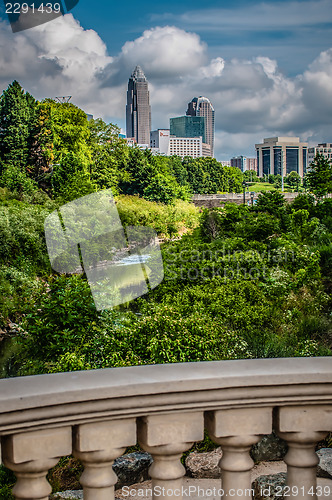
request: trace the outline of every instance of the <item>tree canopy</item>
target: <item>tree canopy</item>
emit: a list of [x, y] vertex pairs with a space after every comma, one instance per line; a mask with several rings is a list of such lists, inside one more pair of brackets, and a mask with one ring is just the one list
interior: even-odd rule
[[310, 166], [310, 169], [306, 175], [306, 179], [312, 191], [319, 197], [321, 197], [327, 194], [332, 192], [332, 165], [330, 161], [321, 154], [318, 153], [313, 161]]

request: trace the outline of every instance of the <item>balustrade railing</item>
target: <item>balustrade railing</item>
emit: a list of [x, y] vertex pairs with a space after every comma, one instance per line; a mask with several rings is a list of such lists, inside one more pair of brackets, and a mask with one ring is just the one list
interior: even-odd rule
[[250, 456], [250, 447], [274, 429], [288, 444], [289, 450], [286, 456], [288, 486], [298, 486], [298, 496], [304, 500], [315, 499], [317, 457], [314, 445], [332, 430], [332, 358], [294, 358], [285, 359], [243, 360], [144, 366], [4, 379], [0, 381], [0, 431], [3, 463], [15, 472], [18, 481], [12, 491], [17, 500], [47, 500], [51, 490], [46, 478], [47, 472], [61, 457], [72, 453], [82, 461], [84, 466], [81, 482], [86, 500], [109, 500], [114, 498], [114, 488], [117, 478], [112, 469], [113, 460], [122, 455], [126, 448], [139, 442], [141, 447], [152, 454], [154, 460], [149, 472], [154, 486], [165, 487], [165, 499], [179, 498], [184, 471], [180, 460], [182, 455], [194, 442], [203, 440], [204, 426], [212, 439], [222, 447], [223, 455], [220, 464], [222, 472], [222, 487], [226, 497], [244, 500], [240, 492], [251, 489], [250, 472], [254, 464]]

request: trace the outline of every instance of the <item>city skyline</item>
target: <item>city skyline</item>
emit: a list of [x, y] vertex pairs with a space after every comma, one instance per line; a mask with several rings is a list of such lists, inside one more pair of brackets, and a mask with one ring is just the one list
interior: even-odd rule
[[254, 144], [261, 142], [264, 137], [298, 136], [310, 146], [329, 141], [332, 118], [332, 40], [331, 29], [332, 3], [327, 0], [295, 0], [291, 2], [272, 0], [268, 3], [257, 0], [234, 0], [231, 5], [224, 0], [209, 0], [202, 6], [202, 2], [185, 0], [180, 4], [170, 0], [166, 8], [163, 4], [133, 3], [111, 5], [103, 0], [98, 5], [98, 9], [92, 10], [87, 0], [81, 0], [71, 13], [38, 27], [19, 33], [12, 33], [3, 8], [0, 12], [3, 20], [0, 24], [0, 87], [2, 91], [15, 79], [39, 100], [60, 95], [73, 95], [72, 102], [95, 116], [116, 124], [125, 130], [125, 108], [128, 77], [137, 63], [142, 67], [149, 81], [150, 103], [153, 109], [151, 128], [168, 128], [169, 118], [185, 114], [184, 104], [195, 96], [208, 96], [216, 112], [214, 149], [216, 159], [223, 160], [238, 155], [255, 156]]

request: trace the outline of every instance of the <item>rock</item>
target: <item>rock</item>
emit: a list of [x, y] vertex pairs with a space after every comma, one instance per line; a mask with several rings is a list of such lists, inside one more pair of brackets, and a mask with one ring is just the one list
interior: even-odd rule
[[259, 476], [252, 484], [252, 487], [254, 491], [254, 500], [280, 500], [284, 499], [282, 489], [286, 484], [287, 473], [279, 473], [275, 474]]
[[323, 448], [316, 452], [320, 460], [319, 464], [317, 466], [317, 477], [332, 479], [332, 449], [330, 448]]
[[144, 481], [148, 478], [148, 469], [151, 464], [153, 460], [151, 454], [144, 452], [135, 452], [123, 456], [118, 458], [114, 461], [113, 468], [114, 471], [118, 477], [118, 481], [116, 485], [116, 489], [120, 488], [126, 485], [130, 485]]
[[[141, 452], [134, 452], [118, 458], [114, 461], [113, 469], [119, 479], [115, 486], [116, 490], [126, 485], [130, 486], [130, 485], [144, 481], [148, 478], [148, 469], [153, 460], [151, 455], [149, 453]], [[83, 499], [83, 490], [66, 490], [68, 491], [58, 492], [50, 496], [50, 500], [61, 500], [65, 499], [72, 500]]]
[[208, 478], [219, 479], [221, 476], [221, 471], [219, 465], [218, 465], [221, 458], [222, 454], [221, 448], [220, 447], [210, 452], [205, 452], [201, 453], [195, 452], [190, 453], [186, 458], [185, 462], [186, 472], [189, 477], [196, 478]]
[[60, 492], [50, 495], [50, 500], [83, 500], [83, 490], [69, 490], [61, 492]]
[[285, 456], [288, 450], [288, 447], [285, 441], [280, 438], [272, 431], [272, 434], [266, 435], [262, 438], [260, 442], [255, 445], [251, 448], [251, 457], [253, 458], [254, 462], [282, 460]]

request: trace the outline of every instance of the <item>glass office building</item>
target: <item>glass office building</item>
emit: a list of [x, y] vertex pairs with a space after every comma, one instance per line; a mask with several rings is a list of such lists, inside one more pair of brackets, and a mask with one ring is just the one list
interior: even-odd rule
[[206, 142], [205, 125], [205, 118], [202, 116], [182, 116], [180, 117], [170, 118], [170, 136], [191, 138], [198, 137], [202, 137], [202, 142], [205, 143]]

